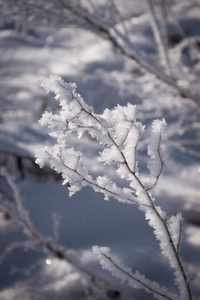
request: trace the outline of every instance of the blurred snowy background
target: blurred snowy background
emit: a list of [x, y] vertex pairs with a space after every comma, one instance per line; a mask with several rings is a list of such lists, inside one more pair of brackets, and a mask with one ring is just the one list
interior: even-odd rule
[[[46, 94], [39, 84], [40, 79], [47, 77], [51, 74], [58, 74], [67, 82], [76, 82], [79, 92], [87, 103], [93, 106], [97, 113], [101, 113], [106, 107], [111, 108], [117, 105], [130, 103], [138, 105], [138, 119], [147, 125], [147, 131], [152, 120], [158, 118], [166, 118], [168, 127], [163, 146], [165, 154], [165, 163], [163, 173], [155, 192], [156, 201], [170, 214], [182, 212], [185, 219], [181, 253], [183, 260], [197, 272], [197, 278], [193, 281], [192, 290], [195, 297], [200, 295], [200, 134], [200, 0], [163, 0], [153, 1], [154, 10], [166, 43], [167, 55], [170, 61], [170, 69], [162, 61], [163, 50], [159, 51], [160, 43], [155, 39], [158, 32], [152, 20], [152, 12], [149, 6], [150, 1], [123, 0], [109, 1], [100, 0], [60, 1], [44, 1], [0, 0], [0, 164], [7, 167], [19, 190], [25, 206], [36, 229], [47, 238], [53, 235], [54, 214], [59, 215], [61, 221], [59, 243], [79, 259], [82, 265], [108, 281], [107, 297], [119, 299], [153, 299], [151, 295], [132, 290], [111, 277], [107, 272], [102, 270], [91, 251], [92, 245], [109, 246], [123, 262], [134, 270], [138, 269], [148, 277], [166, 286], [173, 286], [173, 277], [160, 254], [157, 243], [141, 212], [134, 206], [120, 204], [113, 200], [108, 202], [103, 200], [103, 196], [87, 188], [69, 199], [66, 187], [61, 185], [61, 177], [48, 169], [40, 170], [34, 163], [35, 150], [38, 145], [48, 143], [50, 138], [44, 128], [39, 127], [38, 121], [44, 111], [57, 111], [57, 105], [52, 94]], [[101, 295], [90, 291], [90, 283], [82, 273], [74, 269], [62, 259], [55, 258], [48, 252], [44, 253], [38, 246], [37, 251], [21, 249], [12, 252], [0, 265], [0, 300], [23, 299], [73, 299], [106, 299]], [[0, 215], [0, 253], [4, 253], [12, 243], [27, 240], [23, 226], [1, 208]], [[85, 21], [87, 16], [96, 16], [94, 20], [106, 25], [109, 29], [116, 28], [124, 38], [121, 45], [130, 54], [130, 46], [140, 55], [142, 63], [146, 61], [157, 70], [156, 76], [121, 51], [119, 47], [104, 33]], [[0, 193], [12, 201], [12, 192], [3, 175], [0, 179]], [[99, 171], [92, 159], [97, 145], [85, 136], [85, 145], [91, 144], [91, 151], [87, 154], [91, 164], [94, 164], [94, 173]], [[147, 146], [148, 139], [144, 138], [142, 149], [143, 156], [139, 165], [141, 171], [145, 173]], [[161, 78], [167, 76], [177, 84], [169, 84]], [[84, 12], [82, 18], [74, 12]], [[109, 173], [106, 166], [101, 172]], [[158, 72], [165, 74], [159, 78]]]

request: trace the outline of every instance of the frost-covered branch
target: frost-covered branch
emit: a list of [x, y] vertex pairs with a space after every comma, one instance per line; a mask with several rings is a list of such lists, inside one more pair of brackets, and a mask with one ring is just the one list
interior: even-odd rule
[[40, 247], [44, 253], [48, 252], [54, 257], [60, 260], [64, 260], [74, 267], [79, 272], [85, 274], [92, 283], [92, 287], [94, 285], [95, 289], [100, 290], [105, 292], [105, 300], [110, 298], [107, 292], [112, 290], [112, 286], [107, 282], [94, 274], [89, 270], [82, 266], [81, 262], [72, 254], [67, 251], [62, 246], [58, 244], [58, 230], [59, 224], [58, 219], [59, 218], [55, 217], [55, 240], [44, 236], [36, 230], [30, 219], [28, 212], [24, 206], [18, 188], [13, 179], [9, 173], [7, 169], [3, 168], [1, 171], [1, 176], [4, 176], [10, 186], [13, 193], [13, 197], [9, 197], [8, 201], [7, 195], [2, 189], [0, 192], [0, 209], [8, 214], [10, 218], [14, 219], [24, 230], [24, 232], [28, 239], [20, 242], [14, 242], [6, 248], [0, 256], [0, 264], [4, 261], [13, 253], [20, 249], [26, 250], [38, 250]]
[[[88, 1], [67, 1], [63, 0], [53, 1], [48, 1], [48, 6], [46, 1], [42, 0], [36, 2], [32, 1], [28, 1], [26, 2], [18, 0], [17, 1], [9, 0], [2, 4], [2, 16], [7, 20], [13, 20], [17, 23], [21, 21], [20, 25], [24, 28], [35, 23], [39, 23], [43, 26], [48, 24], [65, 27], [71, 24], [74, 26], [88, 30], [109, 41], [111, 45], [115, 48], [124, 56], [128, 59], [135, 62], [140, 68], [156, 77], [159, 80], [176, 90], [182, 96], [192, 99], [194, 102], [199, 103], [199, 92], [192, 88], [189, 83], [189, 87], [179, 85], [180, 78], [174, 78], [171, 67], [167, 48], [163, 39], [159, 26], [156, 21], [156, 17], [154, 13], [154, 9], [151, 1], [148, 0], [150, 6], [153, 18], [153, 27], [156, 34], [161, 55], [165, 62], [165, 71], [162, 67], [156, 60], [153, 62], [149, 60], [149, 55], [145, 55], [136, 45], [128, 34], [126, 23], [126, 19], [122, 17], [122, 13], [114, 1], [109, 1], [105, 1], [111, 15], [118, 15], [111, 21], [110, 19], [101, 17], [99, 11], [98, 3], [94, 5], [95, 4], [91, 1], [87, 4]], [[119, 24], [123, 25], [123, 31], [118, 29]], [[108, 3], [110, 3], [114, 4], [110, 8]], [[175, 69], [173, 62], [173, 69]], [[2, 1], [0, 0], [0, 6]]]
[[121, 280], [121, 282], [127, 281], [130, 286], [137, 289], [144, 289], [146, 292], [151, 293], [158, 299], [166, 299], [171, 300], [176, 299], [177, 295], [169, 293], [166, 288], [162, 287], [161, 287], [155, 282], [153, 282], [147, 279], [137, 271], [135, 274], [132, 273], [130, 268], [123, 266], [121, 262], [115, 257], [110, 254], [110, 249], [106, 247], [103, 247], [93, 246], [93, 253], [98, 256], [100, 264], [101, 264], [103, 269], [110, 271], [112, 275]]
[[4, 262], [9, 256], [17, 251], [17, 250], [22, 249], [29, 250], [34, 249], [39, 246], [39, 245], [38, 241], [34, 241], [28, 240], [29, 241], [17, 242], [13, 243], [6, 248], [3, 254], [1, 254], [0, 259], [0, 263]]
[[151, 181], [153, 181], [147, 189], [148, 190], [149, 190], [156, 186], [157, 183], [162, 172], [164, 163], [161, 156], [161, 140], [163, 131], [165, 130], [166, 124], [165, 120], [163, 119], [164, 120], [160, 121], [155, 120], [152, 124], [152, 130], [150, 138], [150, 142], [148, 148], [148, 153], [151, 158], [151, 160], [148, 165], [148, 167], [150, 171], [150, 175]]
[[[100, 34], [103, 37], [109, 40], [113, 46], [119, 50], [124, 56], [131, 60], [135, 61], [141, 67], [148, 72], [152, 74], [160, 80], [166, 84], [174, 88], [182, 95], [189, 98], [198, 103], [199, 101], [199, 95], [179, 85], [177, 80], [175, 80], [172, 76], [165, 73], [158, 67], [156, 65], [152, 65], [133, 44], [129, 40], [126, 35], [121, 34], [116, 27], [110, 27], [107, 23], [102, 21], [102, 19], [95, 18], [90, 12], [83, 9], [79, 7], [73, 6], [70, 2], [66, 3], [67, 2], [62, 2], [63, 7], [71, 12], [80, 19], [81, 19], [86, 26], [90, 30]], [[167, 60], [167, 64], [171, 74], [170, 64], [168, 56], [166, 47], [164, 47], [163, 41], [159, 43], [163, 49], [162, 53], [165, 53], [164, 56]]]
[[[106, 200], [111, 196], [121, 202], [132, 204], [137, 204], [138, 208], [145, 213], [146, 220], [153, 229], [160, 246], [161, 252], [166, 258], [175, 275], [175, 281], [179, 290], [179, 295], [175, 297], [168, 296], [169, 293], [137, 273], [139, 280], [139, 285], [159, 299], [171, 299], [192, 300], [190, 288], [179, 253], [181, 237], [181, 214], [168, 218], [166, 214], [160, 207], [156, 205], [153, 197], [151, 191], [157, 183], [163, 168], [163, 160], [161, 156], [161, 141], [166, 125], [165, 120], [155, 120], [152, 124], [150, 140], [151, 141], [147, 151], [152, 160], [148, 165], [150, 172], [149, 180], [143, 180], [138, 168], [137, 151], [141, 136], [145, 128], [141, 123], [137, 121], [136, 106], [129, 104], [123, 107], [119, 105], [111, 110], [107, 109], [101, 114], [96, 114], [92, 107], [88, 106], [81, 97], [75, 90], [75, 84], [67, 84], [58, 76], [52, 76], [40, 82], [47, 92], [53, 92], [60, 104], [60, 110], [59, 114], [54, 114], [45, 112], [40, 120], [40, 124], [49, 128], [49, 134], [55, 139], [55, 144], [51, 146], [42, 146], [37, 149], [36, 158], [36, 162], [42, 167], [47, 163], [63, 177], [63, 184], [67, 183], [70, 196], [87, 185], [91, 186], [95, 191], [103, 193]], [[119, 187], [114, 181], [107, 176], [98, 176], [94, 179], [90, 173], [89, 166], [85, 164], [85, 152], [75, 151], [74, 148], [68, 148], [74, 141], [74, 132], [80, 140], [79, 147], [81, 144], [81, 137], [86, 131], [92, 138], [99, 142], [102, 150], [97, 157], [94, 157], [94, 164], [102, 163], [105, 165], [111, 165], [116, 171], [120, 179], [126, 180], [129, 184], [130, 188]], [[132, 273], [128, 274], [125, 267], [117, 267], [118, 264], [110, 256], [106, 256], [110, 263], [109, 269], [115, 273], [116, 267], [122, 274], [136, 279]]]

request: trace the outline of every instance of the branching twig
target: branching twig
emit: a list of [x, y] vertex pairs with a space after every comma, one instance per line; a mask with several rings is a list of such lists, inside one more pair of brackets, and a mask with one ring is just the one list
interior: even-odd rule
[[[98, 13], [87, 10], [84, 6], [73, 1], [69, 1], [59, 0], [48, 6], [44, 5], [45, 1], [41, 0], [35, 4], [31, 1], [26, 4], [27, 8], [27, 11], [32, 13], [31, 18], [33, 22], [40, 19], [45, 20], [49, 23], [51, 22], [57, 26], [67, 26], [71, 24], [78, 27], [84, 28], [97, 34], [101, 37], [108, 40], [111, 44], [113, 46], [121, 52], [121, 54], [130, 60], [136, 62], [139, 66], [141, 68], [154, 76], [163, 83], [168, 85], [177, 91], [182, 96], [190, 99], [199, 105], [199, 92], [191, 90], [191, 87], [180, 86], [178, 83], [178, 79], [174, 78], [170, 64], [167, 48], [165, 46], [162, 38], [160, 37], [161, 43], [159, 43], [163, 49], [164, 56], [166, 61], [166, 65], [169, 72], [163, 71], [161, 67], [152, 62], [148, 61], [148, 56], [146, 56], [132, 43], [127, 35], [127, 29], [124, 33], [117, 29], [117, 26], [114, 26], [108, 22], [99, 17]], [[18, 0], [19, 6], [17, 12], [12, 10], [9, 16], [18, 19], [19, 15], [23, 20], [23, 15], [27, 13], [23, 1], [21, 4]], [[120, 17], [121, 23], [125, 25], [121, 13], [117, 7], [118, 14]], [[160, 30], [158, 25], [157, 30], [160, 36]], [[109, 0], [116, 6], [116, 5], [113, 0]]]
[[182, 95], [191, 99], [198, 104], [200, 96], [193, 93], [188, 89], [179, 86], [175, 79], [169, 76], [154, 66], [151, 65], [137, 50], [132, 44], [130, 44], [126, 37], [121, 34], [116, 28], [113, 28], [115, 34], [113, 35], [109, 28], [106, 24], [101, 21], [101, 24], [96, 18], [95, 20], [94, 16], [80, 8], [73, 6], [69, 3], [64, 2], [60, 0], [64, 8], [68, 10], [83, 21], [88, 26], [91, 31], [99, 32], [102, 36], [110, 41], [113, 46], [120, 50], [123, 55], [139, 64], [142, 68], [155, 76], [160, 80], [166, 84], [176, 89]]
[[[62, 112], [62, 119], [58, 121], [59, 115], [54, 119], [51, 114], [48, 122], [48, 113], [41, 120], [42, 125], [48, 124], [49, 128], [54, 128], [53, 136], [57, 139], [54, 147], [47, 147], [38, 150], [37, 161], [42, 167], [46, 161], [50, 161], [50, 166], [58, 172], [62, 172], [64, 181], [75, 186], [74, 192], [80, 190], [83, 186], [88, 185], [92, 187], [95, 191], [102, 192], [107, 200], [111, 196], [122, 202], [137, 204], [140, 210], [144, 212], [150, 226], [153, 227], [155, 235], [159, 242], [162, 254], [168, 259], [169, 264], [173, 270], [179, 290], [180, 295], [178, 299], [192, 300], [191, 292], [179, 253], [181, 234], [180, 215], [168, 219], [164, 211], [155, 205], [154, 200], [150, 192], [157, 183], [163, 168], [163, 162], [160, 151], [161, 141], [161, 136], [166, 124], [165, 120], [155, 120], [152, 125], [152, 130], [151, 143], [148, 150], [153, 162], [150, 167], [151, 177], [154, 177], [154, 183], [150, 188], [146, 188], [136, 167], [136, 152], [140, 135], [143, 130], [143, 125], [136, 121], [135, 112], [135, 106], [129, 104], [125, 107], [118, 106], [112, 110], [105, 110], [102, 115], [98, 115], [93, 112], [93, 108], [88, 106], [76, 92], [74, 86], [66, 84], [60, 77], [55, 77], [51, 76], [42, 82], [44, 88], [60, 95], [60, 104], [65, 108]], [[60, 135], [63, 136], [63, 131], [60, 132], [61, 123], [55, 131], [57, 121], [66, 123], [63, 119], [63, 113], [67, 115], [68, 128], [67, 126], [65, 136], [71, 137], [66, 132], [76, 131], [78, 133], [87, 129], [91, 135], [97, 139], [104, 149], [100, 154], [100, 160], [107, 164], [116, 163], [118, 168], [117, 172], [120, 177], [127, 180], [130, 184], [131, 189], [125, 190], [120, 188], [106, 176], [100, 176], [94, 181], [82, 163], [79, 152], [75, 152], [74, 149], [67, 149], [61, 140]], [[121, 268], [122, 272], [127, 275], [126, 270]], [[77, 111], [77, 115], [75, 118], [73, 110]], [[132, 198], [132, 191], [137, 196]], [[70, 111], [73, 116], [73, 121], [70, 117]]]
[[37, 247], [42, 247], [44, 251], [48, 250], [53, 256], [61, 260], [64, 260], [70, 264], [74, 267], [80, 272], [88, 276], [88, 277], [96, 287], [102, 289], [109, 288], [109, 283], [100, 277], [97, 276], [90, 271], [83, 267], [79, 261], [71, 257], [61, 246], [47, 238], [41, 235], [35, 228], [32, 223], [26, 210], [23, 205], [18, 189], [8, 172], [3, 172], [11, 185], [13, 189], [14, 195], [14, 202], [11, 207], [8, 201], [0, 199], [0, 206], [2, 206], [4, 210], [10, 214], [13, 218], [17, 220], [20, 225], [25, 229], [24, 233], [28, 236], [29, 240], [21, 242], [14, 243], [9, 246], [1, 257], [1, 261], [5, 260], [7, 257], [17, 250], [21, 248], [29, 249], [33, 249]]

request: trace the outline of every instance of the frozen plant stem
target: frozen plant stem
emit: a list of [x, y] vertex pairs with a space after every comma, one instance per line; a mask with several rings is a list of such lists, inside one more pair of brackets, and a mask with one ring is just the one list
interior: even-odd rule
[[128, 36], [128, 31], [122, 17], [120, 12], [114, 0], [110, 0], [111, 3], [114, 9], [114, 10], [116, 13], [118, 17], [120, 22], [123, 29], [124, 34], [127, 36]]
[[0, 208], [9, 215], [9, 217], [15, 220], [24, 230], [24, 232], [28, 238], [28, 240], [20, 242], [15, 242], [8, 246], [4, 252], [0, 257], [0, 262], [4, 261], [13, 253], [19, 249], [36, 249], [41, 246], [45, 254], [47, 250], [53, 257], [55, 257], [60, 260], [64, 260], [71, 265], [80, 272], [86, 275], [98, 291], [98, 289], [105, 292], [105, 296], [104, 300], [110, 299], [106, 296], [107, 291], [112, 291], [112, 286], [107, 282], [94, 274], [89, 270], [81, 265], [81, 263], [66, 251], [63, 247], [59, 245], [57, 240], [50, 239], [40, 234], [36, 229], [32, 223], [27, 210], [25, 208], [17, 186], [12, 177], [6, 168], [2, 166], [1, 170], [1, 175], [5, 178], [10, 186], [13, 193], [13, 197], [6, 195], [2, 189], [0, 192]]
[[[105, 247], [98, 248], [100, 247], [97, 246], [93, 246], [93, 252], [98, 256], [99, 260], [102, 265], [102, 267], [106, 269], [110, 269], [111, 273], [123, 281], [127, 280], [129, 285], [137, 288], [138, 286], [150, 293], [152, 293], [158, 296], [162, 299], [166, 299], [170, 300], [174, 299], [173, 295], [167, 295], [166, 290], [163, 289], [163, 292], [159, 291], [160, 288], [159, 285], [155, 284], [152, 285], [145, 277], [145, 281], [144, 279], [144, 275], [143, 277], [137, 272], [136, 274], [132, 274], [131, 270], [126, 268], [120, 263], [116, 257], [112, 257], [110, 253], [110, 249]], [[134, 286], [133, 282], [137, 284]], [[109, 265], [111, 265], [111, 268], [109, 268]]]
[[[130, 285], [135, 288], [142, 288], [146, 291], [153, 294], [155, 298], [159, 299], [182, 300], [192, 300], [191, 292], [179, 254], [181, 235], [181, 226], [182, 218], [181, 214], [168, 218], [165, 213], [160, 207], [155, 205], [151, 192], [158, 182], [163, 168], [163, 161], [161, 157], [161, 143], [166, 124], [165, 120], [155, 120], [152, 124], [150, 142], [148, 149], [149, 160], [148, 167], [150, 173], [148, 178], [144, 181], [139, 172], [137, 158], [137, 150], [144, 127], [136, 118], [136, 106], [129, 104], [123, 107], [119, 105], [111, 110], [107, 109], [100, 115], [95, 114], [92, 107], [88, 106], [81, 97], [75, 90], [76, 84], [67, 84], [58, 76], [52, 76], [41, 81], [41, 85], [45, 88], [47, 92], [51, 91], [55, 93], [57, 99], [60, 103], [60, 113], [56, 114], [45, 112], [40, 121], [40, 125], [49, 127], [49, 133], [55, 140], [55, 144], [51, 146], [42, 146], [37, 149], [36, 156], [36, 162], [42, 167], [48, 162], [50, 167], [62, 175], [64, 180], [63, 185], [67, 183], [70, 196], [81, 190], [84, 186], [90, 186], [97, 192], [103, 193], [106, 200], [113, 197], [120, 202], [131, 204], [136, 204], [140, 210], [144, 212], [147, 221], [154, 231], [156, 237], [159, 242], [161, 253], [167, 258], [168, 262], [174, 273], [176, 286], [178, 286], [179, 294], [175, 295], [171, 293], [164, 287], [160, 287], [158, 283], [151, 282], [138, 272], [134, 275], [125, 267], [116, 262], [110, 255], [106, 257], [107, 250], [103, 251], [98, 246], [94, 247], [94, 252], [99, 255], [102, 266], [118, 278], [127, 280]], [[113, 179], [105, 175], [94, 178], [91, 174], [89, 167], [86, 163], [87, 159], [86, 154], [67, 147], [69, 145], [74, 143], [74, 131], [80, 140], [78, 144], [80, 147], [83, 140], [81, 138], [85, 132], [91, 135], [92, 139], [98, 141], [103, 150], [94, 159], [96, 164], [101, 163], [105, 165], [113, 165], [119, 178], [127, 180], [131, 188], [120, 188]]]
[[[175, 90], [180, 96], [188, 98], [199, 105], [200, 99], [200, 94], [198, 90], [191, 81], [187, 75], [184, 64], [181, 60], [176, 61], [172, 61], [173, 56], [170, 57], [171, 50], [168, 49], [165, 37], [166, 37], [167, 27], [170, 23], [164, 25], [155, 9], [159, 5], [161, 10], [164, 5], [166, 9], [163, 15], [165, 20], [167, 10], [169, 10], [169, 14], [182, 37], [185, 36], [173, 13], [173, 7], [177, 4], [173, 1], [155, 1], [149, 0], [141, 1], [141, 7], [146, 6], [147, 1], [152, 19], [152, 27], [161, 60], [157, 59], [156, 55], [154, 60], [152, 61], [150, 53], [142, 51], [135, 39], [135, 28], [130, 25], [131, 19], [135, 14], [137, 10], [134, 13], [134, 5], [132, 6], [133, 10], [128, 11], [131, 1], [119, 2], [115, 0], [102, 1], [86, 0], [87, 1], [63, 0], [51, 1], [48, 5], [46, 0], [31, 1], [13, 0], [6, 1], [0, 0], [0, 4], [2, 3], [6, 5], [1, 5], [1, 11], [3, 22], [10, 21], [18, 22], [18, 26], [26, 29], [30, 28], [34, 25], [38, 27], [38, 25], [44, 26], [51, 25], [67, 28], [71, 27], [70, 25], [87, 30], [106, 40], [132, 64], [132, 62], [136, 63], [139, 68], [152, 75], [152, 79], [156, 77], [161, 82]], [[101, 13], [101, 8], [103, 1], [106, 8], [107, 13]], [[142, 13], [145, 17], [146, 9]], [[190, 68], [190, 72], [195, 71]], [[14, 5], [7, 4], [12, 2]], [[111, 16], [114, 16], [113, 21]], [[198, 5], [196, 1], [192, 0]]]
[[154, 10], [151, 1], [147, 0], [151, 6], [153, 15], [153, 22], [154, 32], [156, 32], [156, 39], [158, 42], [160, 53], [164, 59], [166, 64], [166, 70], [169, 72], [163, 72], [163, 70], [150, 62], [148, 60], [135, 46], [131, 41], [130, 43], [129, 37], [126, 31], [123, 35], [115, 26], [111, 27], [108, 23], [105, 22], [96, 15], [92, 14], [81, 7], [82, 6], [78, 7], [70, 2], [59, 0], [64, 9], [69, 12], [76, 17], [83, 23], [86, 28], [102, 37], [110, 42], [114, 47], [120, 51], [122, 55], [135, 62], [144, 70], [153, 75], [159, 80], [164, 83], [172, 87], [177, 90], [179, 94], [184, 96], [199, 104], [199, 95], [197, 92], [179, 85], [177, 79], [173, 76], [169, 58], [167, 46], [166, 46], [161, 33], [159, 26], [156, 22], [154, 16]]
[[170, 61], [167, 47], [166, 42], [164, 39], [163, 34], [160, 27], [162, 25], [160, 24], [159, 23], [158, 18], [157, 18], [155, 10], [154, 5], [152, 2], [152, 0], [147, 0], [147, 5], [148, 5], [151, 16], [152, 24], [153, 31], [158, 48], [161, 63], [163, 62], [166, 69], [168, 73], [172, 78], [174, 77], [173, 74]]

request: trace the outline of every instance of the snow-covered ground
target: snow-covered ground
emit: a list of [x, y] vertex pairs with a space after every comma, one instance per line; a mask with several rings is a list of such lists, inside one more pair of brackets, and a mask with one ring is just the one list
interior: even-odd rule
[[[191, 264], [198, 277], [193, 282], [192, 290], [195, 296], [200, 296], [200, 200], [199, 191], [200, 183], [199, 140], [199, 107], [187, 100], [176, 95], [170, 88], [158, 83], [149, 75], [142, 74], [139, 68], [122, 57], [120, 53], [113, 51], [112, 45], [93, 34], [77, 28], [60, 28], [56, 33], [52, 30], [35, 28], [27, 35], [21, 35], [8, 26], [0, 29], [0, 85], [1, 89], [0, 132], [0, 161], [2, 165], [7, 163], [23, 198], [24, 203], [37, 230], [46, 236], [51, 236], [53, 231], [53, 214], [57, 214], [61, 217], [60, 243], [74, 255], [78, 257], [83, 265], [101, 276], [122, 292], [121, 298], [116, 294], [116, 299], [143, 299], [150, 300], [154, 297], [139, 290], [132, 290], [115, 279], [100, 267], [91, 250], [92, 245], [108, 246], [126, 265], [163, 285], [173, 288], [173, 276], [165, 260], [160, 254], [156, 240], [142, 213], [133, 206], [119, 203], [114, 200], [104, 201], [102, 195], [93, 192], [89, 187], [69, 198], [67, 188], [63, 186], [60, 178], [53, 173], [40, 173], [32, 161], [37, 145], [50, 143], [50, 139], [45, 129], [37, 123], [45, 109], [56, 111], [57, 105], [52, 95], [46, 94], [39, 84], [40, 80], [52, 74], [59, 74], [67, 82], [76, 82], [78, 91], [87, 103], [93, 106], [99, 114], [107, 107], [111, 108], [119, 103], [122, 105], [130, 102], [138, 105], [138, 116], [149, 128], [150, 120], [157, 118], [166, 118], [169, 125], [163, 147], [165, 155], [165, 163], [163, 174], [155, 191], [156, 200], [170, 215], [181, 211], [185, 217], [184, 230], [181, 251], [181, 256], [186, 265]], [[45, 299], [55, 300], [93, 299], [88, 290], [88, 284], [83, 275], [66, 263], [41, 252], [18, 250], [0, 265], [0, 300], [28, 299], [33, 300]], [[155, 49], [146, 16], [139, 4], [137, 9], [140, 14], [133, 19], [132, 36], [137, 47], [148, 54], [154, 55]], [[188, 37], [187, 42], [192, 43], [193, 39], [200, 38], [200, 8], [177, 4], [175, 10]], [[193, 60], [187, 51], [186, 39], [171, 48], [174, 62], [182, 59], [184, 66], [184, 72], [188, 72], [188, 65], [194, 64], [193, 70], [195, 75], [189, 74], [195, 83], [199, 83], [200, 69], [200, 46], [195, 48], [197, 59]], [[26, 239], [23, 229], [12, 220], [6, 220], [0, 214], [0, 254], [13, 242]], [[99, 150], [94, 142], [85, 136], [85, 145], [82, 150], [87, 151], [88, 163], [93, 164], [93, 153]], [[139, 166], [142, 172], [146, 172], [146, 144], [145, 139]], [[192, 140], [188, 147], [190, 152], [180, 151], [179, 139]], [[195, 133], [188, 130], [181, 136], [180, 131], [185, 129], [191, 121], [198, 129]], [[0, 188], [10, 192], [4, 179], [0, 177]], [[94, 163], [92, 172], [113, 172], [104, 168], [100, 171]], [[20, 160], [14, 155], [25, 156], [24, 160]]]

